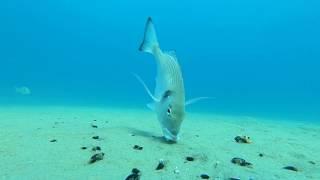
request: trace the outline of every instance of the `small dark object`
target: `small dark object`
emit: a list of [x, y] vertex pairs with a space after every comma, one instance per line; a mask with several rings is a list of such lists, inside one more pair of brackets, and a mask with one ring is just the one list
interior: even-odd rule
[[317, 164], [313, 161], [309, 161], [310, 164], [314, 165]]
[[190, 161], [194, 161], [194, 158], [189, 156], [185, 158], [187, 159], [185, 160]]
[[83, 150], [87, 149], [87, 147], [84, 147], [84, 146], [80, 148]]
[[260, 154], [259, 152], [259, 156], [262, 157], [265, 155], [261, 153]]
[[97, 146], [96, 146], [92, 148], [92, 151], [101, 151], [101, 147]]
[[240, 178], [232, 177], [230, 177], [229, 180], [240, 180]]
[[51, 140], [49, 141], [51, 142], [57, 142], [57, 140], [55, 139]]
[[130, 174], [129, 176], [127, 176], [125, 180], [140, 180], [140, 175], [134, 173]]
[[138, 174], [139, 175], [140, 174], [140, 170], [136, 168], [133, 168], [132, 171], [133, 174]]
[[206, 174], [202, 174], [199, 176], [203, 179], [209, 179], [210, 177], [210, 176]]
[[251, 143], [251, 140], [249, 136], [237, 136], [233, 139], [238, 143], [244, 143], [248, 144]]
[[284, 169], [293, 171], [297, 172], [299, 170], [295, 167], [291, 166], [287, 166], [282, 169]]
[[99, 139], [99, 136], [93, 136], [92, 139]]
[[230, 161], [234, 164], [238, 164], [236, 165], [242, 166], [251, 167], [252, 165], [252, 164], [241, 158], [234, 158]]
[[134, 145], [133, 149], [138, 150], [143, 150], [143, 147], [142, 147], [138, 145]]
[[165, 166], [164, 162], [162, 161], [161, 160], [156, 168], [156, 170], [160, 170], [164, 168]]
[[98, 121], [96, 119], [92, 121]]
[[94, 128], [98, 128], [98, 126], [97, 125], [93, 125], [92, 123], [91, 127]]
[[90, 159], [89, 164], [91, 164], [101, 160], [104, 158], [104, 153], [96, 153], [98, 154], [94, 154]]

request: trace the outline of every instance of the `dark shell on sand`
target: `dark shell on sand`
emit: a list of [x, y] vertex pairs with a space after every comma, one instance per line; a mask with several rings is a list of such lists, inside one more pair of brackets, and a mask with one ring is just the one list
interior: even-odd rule
[[163, 161], [160, 160], [156, 168], [156, 170], [160, 170], [164, 169], [165, 165]]
[[138, 145], [134, 145], [133, 148], [133, 149], [138, 150], [143, 150], [143, 147], [142, 147]]
[[141, 175], [141, 171], [139, 169], [135, 168], [134, 168], [131, 170], [132, 174], [131, 174], [128, 176], [127, 176], [125, 180], [139, 180]]
[[92, 148], [92, 151], [101, 151], [101, 147], [97, 146], [96, 146]]
[[190, 156], [189, 156], [185, 158], [187, 159], [185, 160], [190, 161], [194, 161], [194, 158]]
[[251, 140], [249, 136], [237, 136], [233, 139], [238, 143], [244, 143], [248, 144], [251, 143]]
[[96, 153], [98, 154], [94, 154], [90, 159], [89, 164], [91, 164], [101, 160], [103, 160], [104, 156], [104, 153]]
[[99, 139], [99, 136], [93, 136], [92, 139]]
[[202, 174], [199, 176], [203, 179], [209, 179], [210, 177], [210, 176], [206, 174]]
[[236, 164], [240, 166], [251, 167], [252, 167], [252, 163], [248, 162], [245, 160], [241, 158], [234, 158], [230, 161], [234, 164]]
[[292, 166], [285, 166], [287, 167], [283, 167], [283, 169], [294, 171], [296, 172], [299, 171], [296, 167]]

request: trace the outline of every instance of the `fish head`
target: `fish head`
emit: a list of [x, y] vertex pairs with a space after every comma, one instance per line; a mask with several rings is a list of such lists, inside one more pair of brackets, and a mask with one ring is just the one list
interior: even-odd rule
[[161, 124], [163, 133], [166, 140], [175, 142], [178, 140], [178, 136], [180, 129], [180, 127], [185, 115], [184, 106], [183, 102], [179, 100], [178, 95], [171, 91], [166, 91], [163, 96], [160, 103], [158, 110], [158, 117]]

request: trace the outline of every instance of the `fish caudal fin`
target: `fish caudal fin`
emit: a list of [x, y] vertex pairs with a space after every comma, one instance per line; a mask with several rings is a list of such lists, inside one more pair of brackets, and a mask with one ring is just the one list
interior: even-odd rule
[[157, 38], [156, 33], [151, 17], [149, 17], [146, 23], [145, 29], [143, 42], [142, 43], [140, 46], [139, 50], [145, 52], [147, 52], [153, 54], [154, 51], [156, 47], [160, 47], [159, 46]]

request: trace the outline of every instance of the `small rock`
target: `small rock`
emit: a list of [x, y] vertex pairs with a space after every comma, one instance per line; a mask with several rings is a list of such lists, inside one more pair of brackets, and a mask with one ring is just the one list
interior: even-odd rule
[[56, 139], [52, 139], [52, 140], [49, 141], [51, 142], [57, 142], [57, 140]]
[[185, 160], [190, 161], [194, 161], [194, 158], [190, 156], [189, 156], [185, 158], [187, 159]]
[[216, 161], [214, 165], [214, 168], [217, 168], [219, 166], [220, 162], [221, 161]]
[[181, 173], [179, 172], [181, 171], [177, 168], [179, 167], [175, 167], [174, 173], [177, 174]]
[[238, 143], [244, 143], [248, 144], [252, 142], [249, 136], [237, 136], [233, 139]]
[[160, 170], [164, 169], [165, 165], [163, 160], [161, 159], [160, 158], [157, 168], [156, 166], [156, 170]]
[[140, 180], [141, 172], [139, 169], [135, 168], [134, 168], [131, 170], [132, 174], [131, 174], [128, 176], [127, 176], [125, 180]]
[[93, 121], [97, 121], [95, 118]]
[[84, 146], [80, 148], [82, 149], [83, 150], [87, 149], [88, 148]]
[[310, 164], [314, 165], [317, 164], [313, 161], [309, 161]]
[[93, 125], [92, 123], [91, 127], [94, 128], [98, 128], [98, 126], [97, 125]]
[[131, 172], [134, 174], [138, 174], [139, 175], [141, 171], [139, 169], [135, 168], [133, 168]]
[[234, 164], [236, 164], [240, 166], [251, 167], [252, 167], [252, 164], [241, 158], [234, 158], [230, 161]]
[[202, 174], [199, 176], [203, 179], [209, 179], [210, 177], [210, 176], [206, 174]]
[[259, 153], [259, 157], [263, 157], [265, 155], [263, 153]]
[[125, 180], [140, 180], [140, 175], [132, 173], [131, 175], [130, 173], [129, 177], [128, 175]]
[[134, 145], [133, 149], [138, 150], [143, 150], [143, 147], [142, 147], [138, 145]]
[[92, 139], [99, 139], [99, 136], [93, 136]]
[[240, 178], [234, 177], [230, 177], [229, 180], [242, 180]]
[[101, 147], [97, 146], [96, 146], [92, 148], [92, 151], [101, 151]]
[[101, 160], [103, 160], [104, 156], [104, 153], [96, 153], [98, 154], [94, 154], [90, 159], [89, 164], [91, 164]]
[[296, 167], [292, 166], [285, 166], [287, 167], [283, 167], [283, 169], [289, 170], [297, 172], [298, 170]]

